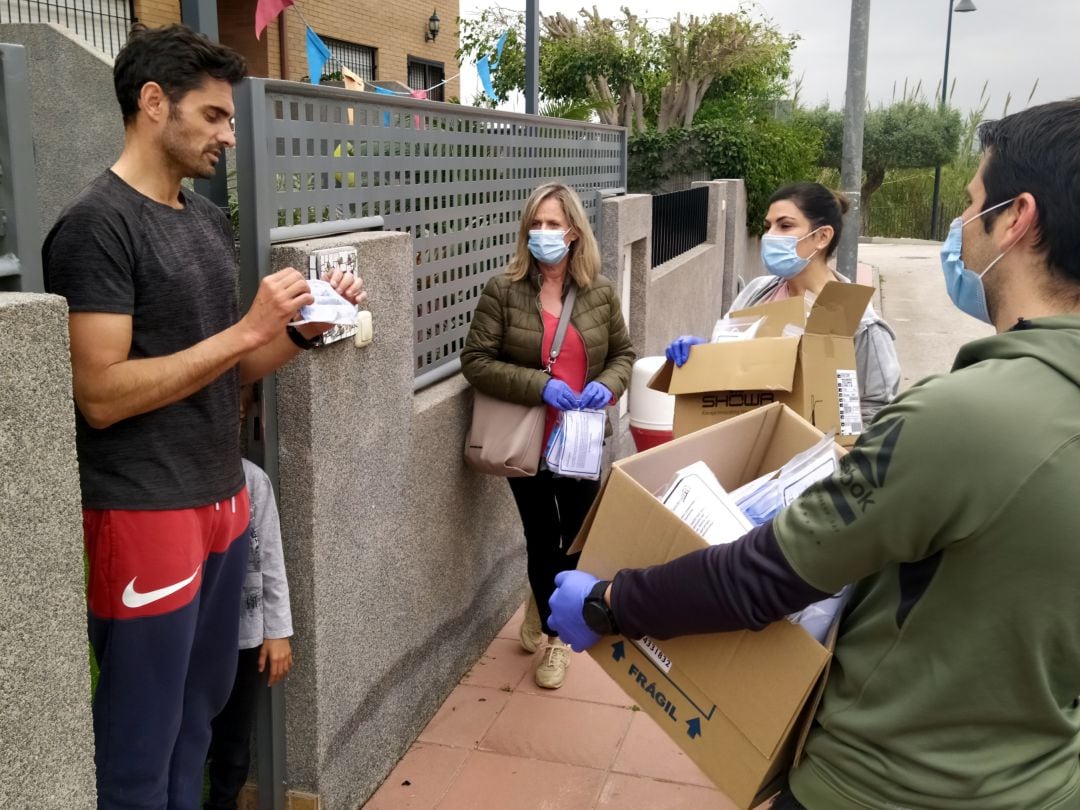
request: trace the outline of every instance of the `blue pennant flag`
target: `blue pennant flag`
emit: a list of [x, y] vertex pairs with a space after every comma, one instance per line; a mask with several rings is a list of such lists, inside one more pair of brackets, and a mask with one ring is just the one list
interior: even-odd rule
[[495, 59], [490, 64], [491, 69], [497, 69], [500, 63], [503, 50], [509, 32], [507, 29], [500, 37], [497, 41]]
[[485, 92], [493, 101], [497, 101], [492, 85], [488, 56], [484, 56], [477, 61], [476, 66], [478, 76]]
[[306, 45], [310, 79], [311, 83], [318, 85], [320, 82], [324, 66], [330, 58], [330, 53], [328, 48], [325, 44], [311, 28], [307, 26], [306, 33]]
[[395, 91], [373, 85], [373, 89], [374, 89], [376, 93], [390, 95], [398, 95]]

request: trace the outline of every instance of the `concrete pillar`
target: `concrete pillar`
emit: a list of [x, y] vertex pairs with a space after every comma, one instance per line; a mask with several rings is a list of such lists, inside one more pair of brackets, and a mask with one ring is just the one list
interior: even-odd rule
[[46, 294], [0, 294], [0, 617], [0, 807], [67, 810], [96, 807], [82, 544], [81, 501], [76, 457], [66, 305], [62, 298]]
[[725, 240], [724, 247], [724, 266], [726, 270], [723, 278], [722, 301], [722, 309], [725, 313], [730, 307], [737, 293], [737, 279], [740, 275], [744, 281], [759, 275], [757, 257], [749, 255], [747, 250], [748, 238], [746, 226], [747, 204], [745, 184], [741, 178], [715, 181], [723, 184], [725, 204], [724, 221]]
[[287, 690], [287, 756], [290, 787], [319, 794], [324, 810], [354, 810], [372, 793], [525, 596], [524, 545], [517, 513], [505, 481], [475, 474], [463, 466], [462, 450], [472, 399], [460, 375], [413, 394], [414, 255], [409, 235], [382, 231], [275, 246], [271, 267], [306, 267], [309, 250], [355, 245], [373, 316], [374, 344], [358, 350], [349, 339], [301, 355], [278, 373], [280, 509], [296, 636], [296, 663]]

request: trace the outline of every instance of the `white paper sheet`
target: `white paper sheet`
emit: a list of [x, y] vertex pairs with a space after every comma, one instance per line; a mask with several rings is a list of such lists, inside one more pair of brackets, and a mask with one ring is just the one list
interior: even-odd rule
[[315, 299], [315, 303], [301, 308], [300, 312], [301, 320], [291, 322], [294, 326], [309, 323], [327, 323], [349, 325], [355, 325], [358, 311], [358, 307], [350, 303], [343, 297], [337, 293], [329, 282], [317, 279], [307, 281]]
[[708, 466], [700, 461], [678, 471], [673, 482], [659, 498], [663, 504], [712, 546], [736, 540], [754, 527], [730, 496], [721, 486]]

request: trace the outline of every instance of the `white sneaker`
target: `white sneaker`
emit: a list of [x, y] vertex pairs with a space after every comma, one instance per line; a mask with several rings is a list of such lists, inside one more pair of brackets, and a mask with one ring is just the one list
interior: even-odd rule
[[550, 637], [549, 641], [545, 648], [541, 662], [535, 670], [534, 679], [538, 686], [548, 689], [556, 689], [562, 686], [569, 666], [571, 649], [566, 644], [556, 637]]
[[522, 648], [529, 653], [534, 653], [538, 648], [543, 640], [543, 633], [538, 608], [534, 598], [531, 594], [528, 599], [525, 614], [519, 629], [519, 637]]

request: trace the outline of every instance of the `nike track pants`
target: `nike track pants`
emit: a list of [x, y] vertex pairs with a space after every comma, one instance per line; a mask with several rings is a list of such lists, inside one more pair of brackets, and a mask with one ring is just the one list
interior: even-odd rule
[[246, 489], [232, 498], [194, 509], [149, 511], [117, 510], [84, 510], [84, 537], [89, 564], [88, 597], [88, 629], [100, 672], [93, 708], [99, 810], [197, 810], [201, 802], [203, 768], [209, 743], [211, 722], [226, 703], [233, 683], [237, 658], [240, 596], [247, 558], [250, 509]]

